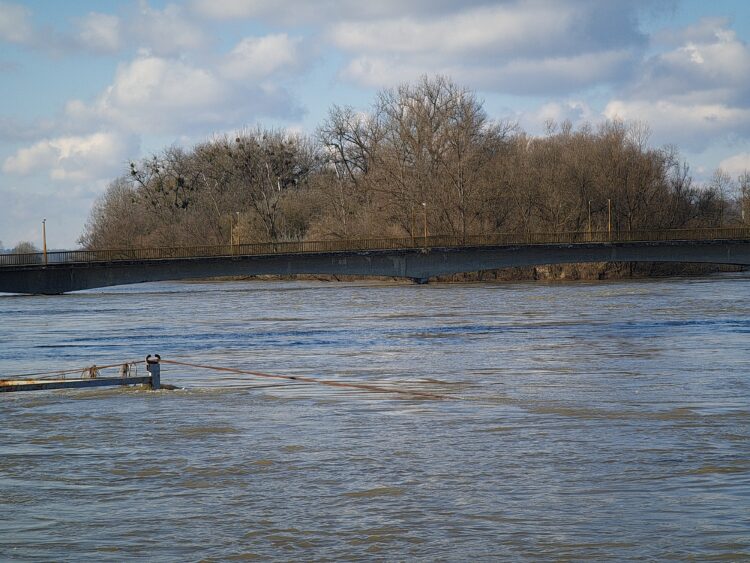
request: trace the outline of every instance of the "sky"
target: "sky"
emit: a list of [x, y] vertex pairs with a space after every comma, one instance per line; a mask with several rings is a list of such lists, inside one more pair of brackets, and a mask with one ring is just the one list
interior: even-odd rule
[[439, 73], [476, 92], [492, 119], [517, 121], [529, 134], [543, 135], [546, 120], [570, 120], [574, 126], [614, 119], [647, 123], [652, 147], [675, 145], [698, 181], [707, 182], [718, 167], [735, 177], [750, 167], [750, 3], [745, 0], [463, 0], [187, 0], [180, 2], [149, 0], [0, 0], [0, 248], [28, 240], [41, 248], [43, 219], [49, 248], [75, 248], [93, 204], [113, 179], [127, 171], [128, 163], [173, 145], [189, 147], [214, 136], [259, 125], [313, 134], [333, 104], [368, 111], [379, 90]]

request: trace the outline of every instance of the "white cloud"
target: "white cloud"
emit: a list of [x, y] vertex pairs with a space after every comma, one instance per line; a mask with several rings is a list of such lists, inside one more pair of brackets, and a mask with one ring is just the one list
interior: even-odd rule
[[262, 1], [244, 0], [192, 0], [190, 4], [192, 9], [199, 15], [215, 19], [228, 19], [247, 18], [255, 16], [265, 11], [267, 8]]
[[329, 28], [328, 39], [351, 58], [342, 69], [341, 76], [356, 83], [372, 87], [389, 86], [404, 80], [411, 80], [423, 73], [443, 73], [472, 87], [501, 93], [544, 95], [581, 91], [596, 85], [620, 83], [639, 62], [646, 40], [638, 29], [636, 14], [639, 3], [531, 0], [526, 2], [506, 2], [464, 6], [454, 1], [453, 9], [431, 13], [411, 14], [409, 9], [376, 19], [341, 19]]
[[653, 33], [652, 42], [657, 45], [665, 45], [671, 48], [694, 42], [702, 43], [711, 41], [715, 38], [717, 29], [726, 28], [729, 24], [729, 20], [724, 17], [707, 17], [701, 19], [695, 23], [681, 28], [657, 30]]
[[401, 55], [363, 56], [354, 59], [340, 72], [343, 77], [354, 82], [372, 87], [392, 86], [401, 82], [410, 81], [423, 74], [444, 74], [463, 84], [469, 84], [476, 88], [519, 95], [576, 91], [607, 80], [615, 81], [634, 64], [637, 59], [631, 51], [613, 51], [569, 56], [516, 59], [494, 64], [464, 64], [448, 61], [441, 57], [421, 56], [405, 58]]
[[493, 4], [495, 0], [411, 0], [407, 2], [400, 0], [380, 0], [376, 2], [364, 2], [360, 0], [317, 0], [313, 2], [306, 0], [190, 0], [189, 5], [190, 9], [199, 16], [217, 20], [262, 19], [276, 22], [297, 23], [305, 24], [325, 22], [343, 18], [365, 18], [420, 14], [433, 16], [437, 14], [459, 10], [478, 4]]
[[748, 104], [750, 92], [750, 48], [736, 36], [735, 32], [726, 28], [723, 20], [712, 19], [702, 21], [698, 30], [689, 30], [684, 33], [685, 40], [677, 46], [646, 61], [641, 76], [632, 88], [632, 95], [642, 98], [660, 99], [666, 97], [690, 97], [693, 104], [701, 93], [703, 103], [715, 102]]
[[299, 62], [300, 58], [299, 47], [301, 42], [301, 38], [292, 38], [285, 34], [275, 34], [257, 38], [253, 37], [245, 38], [230, 52], [221, 68], [224, 76], [234, 80], [243, 80], [265, 78], [278, 71], [287, 68], [294, 68]]
[[750, 50], [727, 25], [726, 20], [713, 18], [701, 21], [688, 28], [661, 34], [660, 39], [663, 43], [669, 43], [668, 49], [646, 60], [630, 86], [622, 90], [606, 106], [603, 112], [604, 117], [643, 121], [651, 125], [655, 141], [672, 144], [700, 152], [716, 142], [748, 137], [750, 133]]
[[109, 88], [102, 103], [109, 108], [137, 109], [143, 110], [146, 103], [158, 112], [170, 107], [190, 109], [219, 102], [221, 98], [221, 87], [211, 72], [173, 59], [166, 59], [153, 56], [144, 56], [118, 69], [113, 86]]
[[[24, 6], [13, 4], [0, 0], [0, 40], [18, 44], [28, 48], [39, 50], [56, 57], [76, 51], [85, 46], [82, 37], [65, 32], [61, 32], [54, 28], [49, 26], [42, 29], [35, 29], [32, 20], [32, 12]], [[86, 31], [84, 19], [78, 21], [85, 26], [80, 31]]]
[[746, 135], [750, 132], [750, 109], [717, 104], [700, 104], [688, 105], [666, 100], [655, 101], [645, 100], [614, 100], [608, 103], [603, 113], [608, 119], [622, 119], [630, 121], [642, 121], [648, 123], [654, 131], [654, 137], [663, 142], [675, 143], [693, 149], [703, 149], [710, 143], [731, 133]]
[[8, 157], [5, 161], [3, 167], [3, 172], [26, 175], [38, 168], [49, 168], [55, 165], [59, 152], [59, 148], [55, 147], [53, 142], [46, 140], [35, 143], [31, 147], [20, 149], [15, 156]]
[[742, 174], [750, 171], [750, 153], [747, 152], [743, 153], [737, 154], [725, 159], [720, 162], [719, 167], [724, 171], [730, 174], [731, 176], [736, 177]]
[[89, 181], [112, 175], [113, 171], [121, 169], [133, 146], [132, 140], [111, 132], [98, 132], [84, 136], [71, 136], [45, 139], [25, 148], [18, 150], [15, 155], [7, 158], [3, 165], [3, 172], [21, 175], [30, 175], [45, 169], [51, 179], [71, 183]]
[[25, 7], [0, 1], [0, 40], [22, 44], [45, 51], [56, 56], [73, 53], [81, 49], [101, 53], [115, 53], [127, 43], [131, 46], [145, 48], [157, 55], [170, 56], [198, 50], [206, 46], [208, 39], [200, 24], [185, 13], [179, 4], [167, 4], [162, 10], [152, 8], [146, 0], [139, 0], [136, 10], [123, 20], [112, 14], [92, 12], [87, 15], [72, 20], [73, 29], [60, 31], [54, 28], [34, 29], [31, 20], [31, 12]]
[[[600, 82], [616, 81], [636, 60], [632, 52], [625, 50], [588, 53], [564, 57], [549, 57], [527, 60], [515, 60], [497, 68], [494, 84], [495, 88], [508, 92], [521, 94], [553, 91], [557, 90], [572, 91], [584, 88]], [[487, 72], [491, 77], [493, 73], [490, 67]]]
[[99, 123], [103, 121], [124, 130], [140, 133], [168, 133], [181, 128], [187, 129], [196, 124], [212, 120], [212, 115], [219, 110], [226, 98], [225, 88], [219, 79], [209, 71], [177, 60], [150, 56], [140, 56], [133, 61], [118, 68], [113, 84], [106, 89], [93, 104], [87, 105], [78, 99], [68, 103], [66, 113], [72, 120], [87, 123]]
[[77, 38], [80, 44], [87, 48], [102, 52], [116, 52], [121, 46], [121, 40], [120, 21], [118, 17], [112, 15], [92, 12], [77, 22], [79, 30]]
[[21, 5], [4, 2], [0, 2], [0, 39], [12, 43], [25, 43], [31, 40], [33, 33], [30, 22], [31, 12], [25, 7]]
[[525, 5], [512, 4], [479, 8], [434, 19], [408, 17], [360, 22], [342, 22], [333, 26], [330, 34], [334, 44], [347, 51], [372, 52], [395, 52], [403, 55], [410, 53], [430, 53], [453, 57], [490, 50], [495, 54], [517, 54], [547, 48], [559, 41], [570, 30], [576, 11], [561, 4], [558, 10], [552, 11], [546, 4], [537, 2]]
[[167, 4], [163, 10], [152, 9], [145, 0], [141, 0], [139, 6], [139, 13], [130, 26], [130, 31], [141, 41], [141, 46], [149, 48], [152, 52], [158, 55], [175, 55], [185, 52], [199, 49], [207, 45], [207, 36], [198, 24], [186, 16], [180, 6], [175, 4]]
[[297, 116], [300, 112], [283, 86], [285, 73], [297, 67], [299, 41], [282, 34], [244, 40], [225, 58], [203, 67], [180, 59], [161, 57], [143, 53], [131, 61], [119, 66], [113, 82], [91, 104], [77, 99], [68, 102], [65, 113], [70, 127], [89, 128], [105, 126], [138, 134], [159, 134], [176, 135], [224, 127], [238, 126], [263, 116]]

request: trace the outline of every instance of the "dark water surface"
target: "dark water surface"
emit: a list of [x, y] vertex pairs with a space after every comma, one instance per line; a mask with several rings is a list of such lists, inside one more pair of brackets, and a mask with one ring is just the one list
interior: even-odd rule
[[156, 351], [166, 358], [218, 366], [380, 385], [449, 396], [439, 400], [273, 380], [164, 365], [161, 380], [185, 387], [177, 392], [116, 389], [0, 394], [0, 560], [109, 561], [353, 560], [634, 559], [750, 559], [750, 277], [733, 274], [706, 278], [614, 283], [415, 285], [360, 283], [161, 283], [52, 297], [0, 296], [0, 376], [134, 360]]

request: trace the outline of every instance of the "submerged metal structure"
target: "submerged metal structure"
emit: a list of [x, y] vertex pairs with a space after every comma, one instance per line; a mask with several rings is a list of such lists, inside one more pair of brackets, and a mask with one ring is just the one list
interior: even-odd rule
[[67, 371], [49, 373], [47, 377], [35, 379], [28, 378], [0, 379], [0, 393], [9, 392], [67, 389], [80, 389], [109, 386], [147, 385], [151, 390], [157, 390], [161, 388], [160, 373], [160, 357], [157, 353], [153, 359], [151, 355], [146, 356], [146, 367], [147, 375], [130, 374], [130, 363], [121, 364], [120, 377], [100, 377], [99, 370], [112, 366], [93, 366], [83, 369], [80, 377], [65, 377], [71, 373]]

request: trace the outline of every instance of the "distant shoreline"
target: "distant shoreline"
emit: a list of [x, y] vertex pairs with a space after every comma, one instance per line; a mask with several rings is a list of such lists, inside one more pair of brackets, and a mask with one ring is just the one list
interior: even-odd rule
[[[429, 282], [442, 283], [509, 282], [547, 281], [552, 282], [625, 280], [630, 279], [655, 279], [673, 277], [694, 277], [727, 272], [743, 272], [748, 269], [743, 266], [703, 264], [666, 264], [597, 263], [593, 264], [581, 264], [523, 267], [465, 273], [432, 277]], [[308, 281], [331, 282], [375, 281], [397, 283], [411, 283], [403, 278], [376, 276], [313, 274], [295, 274], [293, 275], [267, 275], [225, 276], [184, 280], [186, 283], [247, 281]]]

